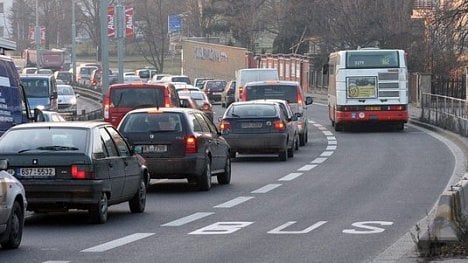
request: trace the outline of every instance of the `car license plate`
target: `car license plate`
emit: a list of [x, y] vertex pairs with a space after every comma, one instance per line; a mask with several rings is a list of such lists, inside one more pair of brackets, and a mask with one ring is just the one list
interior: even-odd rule
[[380, 111], [381, 109], [381, 107], [379, 106], [366, 106], [365, 109], [369, 111]]
[[21, 168], [19, 169], [19, 173], [21, 177], [50, 177], [55, 176], [55, 168], [43, 168], [35, 167], [33, 168]]
[[167, 145], [144, 145], [143, 151], [146, 152], [154, 152], [159, 153], [166, 152], [167, 150]]
[[242, 123], [241, 126], [243, 128], [260, 128], [262, 127], [262, 123], [256, 122], [258, 123]]

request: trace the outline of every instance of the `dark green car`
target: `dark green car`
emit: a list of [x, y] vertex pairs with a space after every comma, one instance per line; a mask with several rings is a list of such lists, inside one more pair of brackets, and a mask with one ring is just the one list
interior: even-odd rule
[[146, 200], [146, 189], [149, 182], [149, 175], [143, 160], [139, 155], [134, 154], [118, 131], [109, 124], [102, 122], [43, 122], [15, 126], [6, 132], [0, 139], [0, 159], [7, 159], [9, 163], [8, 172], [20, 180], [24, 187], [28, 198], [28, 210], [38, 212], [67, 211], [71, 209], [79, 209], [88, 210], [93, 221], [97, 223], [106, 223], [108, 215], [108, 206], [128, 201], [131, 212], [140, 213], [144, 211]]

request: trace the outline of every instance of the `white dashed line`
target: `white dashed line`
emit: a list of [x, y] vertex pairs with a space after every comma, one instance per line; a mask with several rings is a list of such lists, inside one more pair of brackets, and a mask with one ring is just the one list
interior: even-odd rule
[[310, 163], [315, 164], [320, 164], [327, 160], [327, 158], [320, 157], [315, 159]]
[[328, 131], [323, 131], [323, 134], [326, 136], [333, 136], [333, 133], [327, 130]]
[[188, 216], [166, 223], [161, 226], [181, 226], [183, 225], [197, 220], [211, 215], [215, 213], [213, 212], [198, 212]]
[[331, 151], [336, 150], [337, 146], [327, 146], [326, 150], [329, 151]]
[[278, 181], [290, 181], [295, 179], [303, 174], [304, 173], [291, 173], [279, 179]]
[[298, 171], [309, 171], [316, 167], [317, 165], [315, 164], [311, 164], [313, 165], [306, 165], [298, 169]]
[[331, 151], [325, 151], [319, 156], [323, 156], [326, 157], [330, 156], [335, 152]]
[[83, 250], [80, 252], [102, 252], [125, 245], [138, 240], [154, 235], [156, 233], [134, 233], [136, 234], [129, 235], [125, 237], [108, 242], [100, 245]]
[[330, 141], [336, 141], [336, 137], [332, 136], [327, 136], [327, 140]]
[[252, 193], [266, 193], [282, 185], [280, 184], [269, 184], [265, 186], [251, 192]]
[[330, 145], [336, 145], [337, 143], [336, 139], [335, 141], [333, 141], [329, 140], [328, 143]]
[[230, 208], [245, 202], [255, 197], [250, 197], [240, 196], [242, 197], [238, 197], [224, 203], [214, 206], [214, 208]]

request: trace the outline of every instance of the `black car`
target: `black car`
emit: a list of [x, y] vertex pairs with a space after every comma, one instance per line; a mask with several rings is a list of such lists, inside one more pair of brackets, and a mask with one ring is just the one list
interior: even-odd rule
[[259, 101], [236, 102], [232, 103], [226, 110], [220, 122], [220, 129], [223, 136], [229, 144], [231, 148], [231, 158], [236, 157], [236, 152], [242, 154], [278, 154], [280, 161], [286, 161], [289, 157], [293, 157], [295, 148], [297, 148], [297, 143], [296, 139], [298, 138], [296, 124], [297, 116], [290, 116], [278, 102], [265, 100]]
[[206, 191], [211, 188], [211, 175], [217, 175], [218, 184], [229, 184], [231, 179], [231, 171], [230, 148], [213, 123], [202, 111], [188, 108], [145, 108], [131, 111], [125, 115], [118, 127], [118, 129], [133, 146], [135, 151], [141, 154], [145, 159], [152, 178], [157, 179], [188, 179], [188, 182], [196, 186], [199, 190]]
[[149, 182], [149, 175], [141, 156], [134, 154], [122, 136], [110, 124], [102, 122], [43, 122], [19, 125], [11, 128], [0, 138], [0, 159], [9, 159], [9, 172], [19, 179], [24, 186], [28, 200], [28, 210], [39, 212], [60, 211], [66, 211], [70, 209], [79, 209], [88, 210], [93, 221], [97, 223], [106, 223], [108, 215], [108, 206], [128, 201], [131, 212], [140, 213], [144, 211], [146, 200], [146, 189]]
[[209, 100], [212, 102], [217, 101], [221, 101], [221, 95], [227, 83], [225, 80], [206, 80], [204, 83], [203, 90], [207, 95]]
[[221, 106], [223, 107], [227, 107], [236, 100], [234, 98], [235, 93], [236, 81], [234, 80], [232, 80], [228, 82], [227, 83], [221, 95]]

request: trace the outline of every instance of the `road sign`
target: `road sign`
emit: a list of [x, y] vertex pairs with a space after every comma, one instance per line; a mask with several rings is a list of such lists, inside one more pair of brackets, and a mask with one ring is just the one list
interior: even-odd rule
[[181, 27], [182, 19], [181, 15], [172, 15], [168, 16], [168, 33], [176, 33], [181, 31]]

